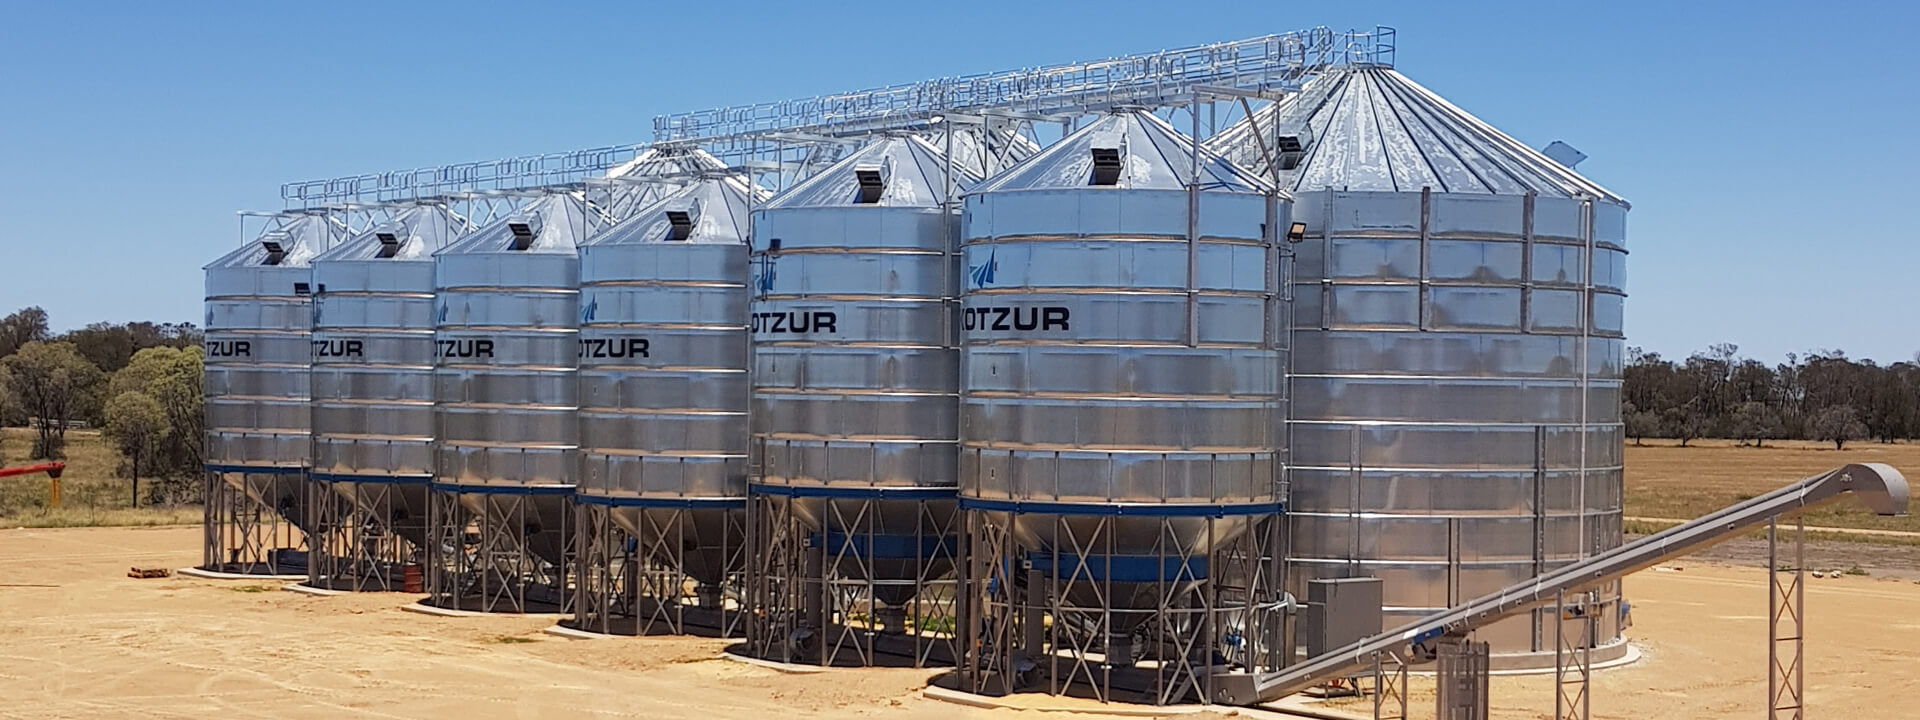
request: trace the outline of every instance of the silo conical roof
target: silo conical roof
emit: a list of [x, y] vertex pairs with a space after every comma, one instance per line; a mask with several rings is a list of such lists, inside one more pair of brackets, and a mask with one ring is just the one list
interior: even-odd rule
[[[581, 200], [570, 194], [552, 194], [538, 198], [446, 247], [435, 255], [503, 253], [530, 254], [576, 254], [577, 245], [602, 226], [598, 213], [589, 212]], [[513, 224], [526, 223], [535, 235], [526, 250], [515, 250]]]
[[1505, 195], [1535, 194], [1551, 197], [1592, 196], [1626, 204], [1618, 196], [1458, 107], [1395, 70], [1381, 67], [1357, 67], [1323, 74], [1308, 83], [1301, 92], [1255, 113], [1253, 126], [1244, 121], [1222, 132], [1206, 145], [1258, 173], [1269, 173], [1252, 130], [1256, 124], [1270, 149], [1278, 136], [1297, 137], [1304, 147], [1296, 167], [1281, 171], [1281, 186], [1294, 193], [1330, 189], [1354, 191], [1417, 192], [1424, 187], [1436, 192]]
[[422, 205], [404, 210], [390, 219], [374, 226], [314, 258], [315, 262], [366, 260], [380, 257], [384, 246], [379, 236], [385, 232], [396, 236], [400, 243], [397, 251], [388, 257], [395, 260], [427, 260], [434, 253], [454, 240], [466, 223], [443, 206]]
[[[1122, 161], [1119, 176], [1112, 186], [1125, 189], [1184, 190], [1192, 172], [1194, 141], [1163, 120], [1145, 111], [1122, 111], [1107, 115], [1044, 149], [1040, 153], [975, 187], [973, 193], [1042, 189], [1084, 188], [1090, 185], [1093, 149], [1118, 149]], [[1201, 189], [1261, 193], [1270, 185], [1251, 173], [1203, 148], [1199, 153], [1199, 177]]]
[[945, 153], [948, 147], [948, 132], [952, 131], [951, 149], [955, 164], [982, 178], [992, 176], [1038, 153], [1041, 147], [1030, 139], [1010, 129], [991, 129], [977, 125], [959, 126], [948, 124], [921, 136], [932, 146]]
[[[943, 152], [927, 141], [917, 137], [895, 136], [874, 141], [775, 197], [763, 207], [770, 210], [810, 207], [839, 207], [865, 204], [886, 207], [938, 207], [947, 202], [945, 176], [948, 166]], [[878, 170], [885, 181], [877, 202], [860, 204], [859, 173], [864, 170]], [[980, 175], [957, 163], [953, 168], [957, 187], [963, 190], [979, 181]]]
[[[249, 242], [206, 265], [203, 269], [208, 270], [275, 265], [283, 267], [306, 267], [317, 256], [328, 249], [345, 234], [345, 227], [331, 218], [321, 215], [303, 215], [289, 220], [279, 227], [265, 231], [255, 241]], [[268, 241], [278, 244], [283, 254], [276, 262], [269, 263]]]
[[[702, 179], [639, 211], [629, 218], [590, 238], [583, 246], [669, 242], [720, 244], [745, 244], [750, 236], [748, 229], [748, 210], [751, 200], [764, 199], [765, 193], [735, 177], [710, 177]], [[689, 233], [684, 238], [672, 238], [674, 213], [684, 212], [692, 224]]]

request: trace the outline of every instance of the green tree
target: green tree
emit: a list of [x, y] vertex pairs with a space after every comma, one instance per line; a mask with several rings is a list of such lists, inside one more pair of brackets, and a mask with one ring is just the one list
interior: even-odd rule
[[152, 476], [192, 480], [200, 470], [203, 436], [203, 361], [201, 348], [197, 345], [183, 348], [155, 347], [138, 351], [126, 366], [112, 377], [109, 393], [116, 396], [129, 392], [141, 392], [158, 402], [165, 413], [171, 431], [166, 438], [158, 460], [148, 471]]
[[151, 468], [162, 449], [162, 444], [171, 431], [166, 412], [158, 401], [143, 392], [129, 391], [116, 396], [105, 405], [106, 430], [128, 462], [132, 484], [132, 507], [139, 506], [139, 482], [143, 467]]
[[1734, 437], [1744, 443], [1750, 443], [1756, 447], [1764, 447], [1764, 441], [1769, 438], [1778, 437], [1780, 433], [1780, 422], [1779, 413], [1772, 407], [1762, 402], [1750, 401], [1741, 404], [1734, 409], [1730, 424]]
[[29, 307], [0, 318], [0, 357], [4, 357], [12, 354], [29, 343], [51, 339], [48, 314], [40, 307]]
[[1815, 439], [1834, 443], [1836, 450], [1842, 450], [1846, 442], [1864, 437], [1868, 431], [1866, 425], [1859, 419], [1857, 411], [1851, 405], [1835, 405], [1825, 408], [1815, 415], [1811, 424]]
[[1626, 434], [1633, 439], [1635, 446], [1642, 445], [1643, 438], [1661, 435], [1662, 427], [1660, 415], [1655, 411], [1638, 409], [1633, 403], [1629, 402], [1623, 405], [1623, 416]]
[[12, 355], [0, 360], [0, 365], [5, 367], [11, 391], [26, 414], [38, 420], [38, 433], [31, 457], [53, 459], [63, 457], [64, 439], [69, 420], [84, 416], [97, 406], [105, 375], [79, 354], [70, 343], [32, 342], [23, 346]]

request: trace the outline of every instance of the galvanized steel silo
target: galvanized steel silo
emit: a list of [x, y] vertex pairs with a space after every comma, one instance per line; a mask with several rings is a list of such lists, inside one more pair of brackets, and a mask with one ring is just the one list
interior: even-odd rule
[[903, 654], [916, 663], [951, 663], [950, 635], [921, 632], [953, 619], [952, 592], [926, 592], [930, 586], [949, 582], [957, 531], [954, 506], [958, 403], [956, 193], [978, 177], [949, 163], [942, 151], [916, 137], [879, 138], [778, 196], [755, 214], [754, 395], [754, 449], [759, 459], [752, 510], [759, 539], [749, 573], [759, 614], [748, 635], [760, 654], [812, 662], [872, 664], [876, 652]]
[[311, 380], [313, 416], [313, 481], [331, 489], [346, 506], [328, 515], [340, 521], [314, 527], [309, 583], [358, 590], [398, 590], [404, 587], [404, 566], [420, 564], [426, 538], [428, 484], [433, 474], [435, 322], [433, 255], [467, 229], [466, 222], [441, 206], [423, 205], [404, 210], [313, 259], [314, 329]]
[[[580, 248], [581, 299], [579, 349], [581, 459], [576, 501], [580, 506], [581, 598], [576, 607], [580, 627], [601, 632], [629, 631], [620, 614], [633, 619], [632, 633], [683, 632], [688, 622], [727, 632], [737, 617], [739, 576], [744, 563], [748, 428], [748, 211], [763, 194], [736, 177], [712, 177], [700, 180], [587, 240]], [[692, 580], [698, 608], [687, 607], [687, 581]], [[626, 537], [638, 544], [630, 556], [625, 547]], [[729, 589], [737, 602], [727, 605]]]
[[[1295, 587], [1306, 578], [1373, 576], [1384, 579], [1389, 626], [1454, 605], [1621, 544], [1623, 438], [1620, 411], [1626, 202], [1386, 67], [1363, 67], [1324, 75], [1258, 118], [1262, 139], [1244, 124], [1216, 138], [1221, 152], [1257, 164], [1261, 146], [1287, 148], [1279, 177], [1296, 198], [1296, 217], [1309, 227], [1298, 252], [1294, 333], [1291, 494]], [[1481, 628], [1476, 635], [1492, 643], [1498, 666], [1551, 663], [1554, 629], [1549, 611]], [[1623, 652], [1617, 584], [1602, 590], [1597, 659]]]
[[[578, 350], [578, 243], [600, 227], [599, 215], [572, 194], [552, 194], [536, 199], [435, 253], [436, 302], [435, 451], [430, 547], [453, 555], [430, 563], [429, 591], [436, 602], [456, 607], [521, 611], [532, 605], [564, 606], [571, 539], [569, 522], [578, 444], [576, 361]], [[478, 532], [471, 538], [464, 532], [471, 521]]]
[[[1282, 360], [1280, 281], [1284, 270], [1272, 231], [1288, 222], [1288, 203], [1257, 177], [1209, 153], [1151, 113], [1122, 111], [1102, 118], [973, 190], [966, 202], [960, 498], [968, 515], [975, 618], [987, 630], [1024, 626], [1010, 637], [990, 638], [971, 671], [983, 683], [1032, 662], [1049, 672], [1054, 693], [1083, 682], [1104, 699], [1131, 674], [1205, 678], [1217, 652], [1251, 666], [1252, 624], [1268, 570], [1265, 555], [1276, 518]], [[1181, 700], [1185, 690], [1146, 680], [1150, 699], [1163, 703]], [[1134, 669], [1135, 649], [1157, 655], [1159, 670]]]
[[205, 468], [208, 474], [205, 569], [254, 574], [304, 574], [304, 529], [310, 519], [304, 477], [311, 460], [308, 370], [311, 361], [312, 297], [311, 259], [345, 237], [345, 227], [325, 215], [303, 215], [292, 218], [206, 266]]

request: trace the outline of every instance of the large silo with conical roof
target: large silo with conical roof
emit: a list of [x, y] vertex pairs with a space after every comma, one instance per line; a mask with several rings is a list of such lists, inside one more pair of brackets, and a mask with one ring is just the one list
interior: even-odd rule
[[[1388, 67], [1363, 66], [1320, 75], [1299, 93], [1215, 138], [1212, 146], [1263, 175], [1272, 174], [1296, 197], [1296, 218], [1307, 225], [1295, 276], [1291, 491], [1293, 588], [1310, 578], [1375, 577], [1383, 579], [1388, 627], [1463, 602], [1621, 544], [1622, 453], [1621, 397], [1626, 201], [1487, 124]], [[1496, 652], [1495, 665], [1549, 665], [1555, 647], [1552, 610], [1477, 630]], [[1599, 593], [1596, 659], [1623, 651], [1618, 583]], [[1269, 167], [1265, 148], [1275, 148], [1280, 161]]]
[[466, 221], [442, 206], [422, 205], [405, 209], [313, 259], [314, 323], [311, 381], [314, 458], [311, 479], [320, 489], [312, 499], [339, 503], [334, 512], [322, 514], [334, 522], [315, 524], [310, 537], [309, 585], [355, 590], [402, 590], [409, 571], [420, 572], [426, 545], [428, 483], [433, 475], [435, 320], [433, 255], [468, 229]]
[[965, 216], [960, 501], [968, 517], [971, 629], [985, 633], [967, 671], [977, 692], [1013, 690], [1026, 667], [1049, 677], [1045, 687], [1057, 693], [1086, 689], [1105, 699], [1124, 686], [1140, 690], [1151, 703], [1179, 702], [1207, 682], [1215, 665], [1270, 666], [1276, 655], [1258, 625], [1272, 593], [1270, 551], [1278, 513], [1284, 303], [1279, 292], [1284, 262], [1274, 232], [1288, 222], [1288, 202], [1261, 179], [1203, 149], [1162, 120], [1146, 112], [1118, 112], [1098, 119], [1024, 162], [979, 185], [967, 196]]
[[748, 574], [754, 613], [748, 643], [762, 656], [824, 664], [874, 664], [878, 653], [902, 656], [916, 664], [946, 664], [953, 659], [956, 452], [959, 384], [958, 353], [957, 192], [979, 178], [918, 137], [881, 137], [772, 199], [755, 213], [753, 449], [758, 460], [750, 507], [756, 542]]
[[430, 558], [427, 588], [433, 602], [453, 608], [512, 612], [566, 607], [572, 558], [571, 505], [577, 462], [578, 244], [601, 226], [600, 215], [573, 194], [557, 193], [534, 199], [435, 253], [435, 466], [429, 510]]
[[311, 462], [308, 372], [312, 326], [312, 259], [346, 237], [345, 227], [327, 215], [313, 214], [291, 217], [206, 266], [205, 467], [208, 477], [204, 569], [245, 574], [305, 574], [305, 533], [313, 518], [304, 479]]
[[580, 570], [575, 623], [583, 630], [625, 634], [682, 633], [691, 625], [730, 635], [739, 618], [746, 541], [745, 520], [748, 444], [748, 213], [764, 194], [739, 178], [717, 175], [702, 178], [588, 239], [580, 248], [581, 321], [578, 353], [580, 392], [580, 469], [577, 493]]

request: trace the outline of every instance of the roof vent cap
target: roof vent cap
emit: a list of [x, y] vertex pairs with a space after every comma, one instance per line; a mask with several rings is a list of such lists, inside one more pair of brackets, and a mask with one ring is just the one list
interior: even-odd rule
[[507, 226], [513, 235], [512, 250], [523, 251], [530, 248], [535, 237], [535, 233], [529, 221], [510, 221]]
[[286, 256], [284, 245], [280, 241], [285, 235], [276, 233], [272, 238], [261, 240], [261, 245], [267, 254], [264, 260], [264, 265], [280, 265]]
[[402, 243], [395, 233], [388, 231], [377, 231], [375, 234], [381, 246], [377, 256], [381, 258], [391, 258], [397, 255]]
[[1091, 148], [1092, 170], [1089, 184], [1095, 186], [1114, 186], [1118, 184], [1123, 165], [1120, 150], [1116, 148], [1095, 147]]
[[685, 241], [689, 239], [693, 230], [692, 213], [688, 210], [669, 210], [665, 212], [669, 225], [668, 239], [674, 241]]
[[884, 193], [885, 182], [881, 168], [877, 167], [863, 167], [854, 169], [859, 186], [855, 203], [862, 204], [877, 204]]

